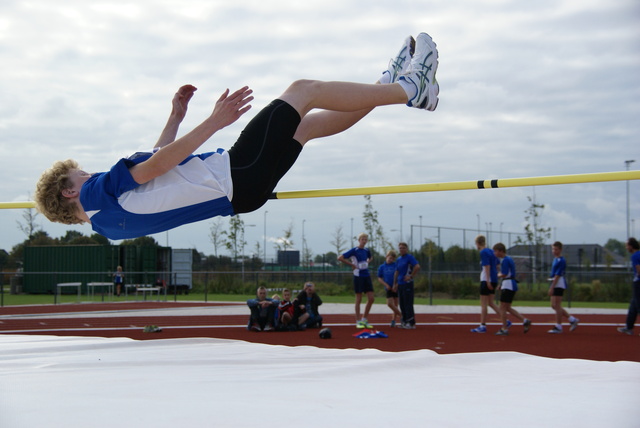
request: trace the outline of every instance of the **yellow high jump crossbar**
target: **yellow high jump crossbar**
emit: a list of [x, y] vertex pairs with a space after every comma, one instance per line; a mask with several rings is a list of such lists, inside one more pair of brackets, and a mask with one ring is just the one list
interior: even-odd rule
[[[548, 176], [502, 179], [491, 179], [471, 181], [451, 182], [404, 185], [399, 185], [334, 189], [328, 189], [293, 191], [274, 192], [269, 199], [290, 199], [368, 195], [428, 192], [504, 188], [585, 183], [619, 181], [640, 180], [640, 170], [634, 171], [627, 171]], [[0, 209], [22, 209], [35, 208], [35, 203], [30, 201], [22, 202], [0, 202]]]
[[568, 184], [636, 180], [640, 179], [640, 170], [637, 171], [630, 171], [595, 173], [518, 178], [504, 179], [493, 179], [472, 181], [450, 182], [423, 184], [368, 187], [296, 191], [274, 192], [270, 199], [287, 199], [367, 195], [426, 192], [484, 189]]

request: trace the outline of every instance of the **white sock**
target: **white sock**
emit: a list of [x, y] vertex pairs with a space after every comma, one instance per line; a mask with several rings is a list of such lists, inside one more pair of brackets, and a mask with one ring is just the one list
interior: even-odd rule
[[379, 82], [382, 84], [387, 84], [391, 83], [391, 75], [389, 71], [385, 71], [385, 73], [384, 71], [381, 78], [380, 76]]
[[574, 316], [570, 316], [569, 319], [570, 322], [572, 323], [576, 320]]
[[562, 330], [562, 325], [558, 324], [556, 324], [556, 327], [558, 330]]
[[413, 99], [417, 94], [417, 88], [415, 84], [409, 80], [401, 79], [400, 79], [396, 82], [399, 83], [406, 93], [409, 100]]

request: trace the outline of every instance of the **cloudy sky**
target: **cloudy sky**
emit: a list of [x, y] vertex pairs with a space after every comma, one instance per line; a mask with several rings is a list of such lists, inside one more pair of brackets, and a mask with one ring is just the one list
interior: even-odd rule
[[[636, 159], [631, 169], [640, 169], [640, 82], [640, 3], [634, 0], [474, 1], [469, 0], [372, 2], [341, 0], [271, 2], [200, 0], [80, 1], [4, 0], [0, 6], [0, 202], [27, 200], [41, 172], [56, 160], [74, 157], [88, 171], [106, 171], [117, 159], [153, 145], [166, 121], [173, 92], [185, 82], [199, 87], [180, 132], [186, 132], [205, 118], [222, 91], [248, 85], [255, 91], [254, 109], [237, 123], [217, 133], [203, 149], [229, 148], [252, 114], [282, 92], [292, 80], [303, 78], [375, 82], [406, 36], [428, 31], [439, 46], [440, 62], [437, 76], [441, 86], [439, 107], [432, 113], [395, 105], [378, 109], [346, 133], [310, 143], [278, 187], [278, 191], [459, 181], [619, 171], [625, 169], [625, 160]], [[420, 225], [491, 230], [490, 243], [508, 239], [504, 232], [522, 232], [529, 196], [545, 206], [542, 223], [553, 230], [553, 238], [569, 243], [605, 243], [609, 238], [626, 239], [626, 182], [375, 196], [372, 202], [391, 240], [418, 238]], [[303, 226], [308, 247], [316, 254], [331, 250], [332, 235], [341, 225], [347, 236], [362, 231], [363, 196], [355, 197], [271, 201], [258, 212], [242, 216], [247, 226], [248, 253], [263, 245], [266, 218], [267, 257], [274, 253], [272, 242], [292, 223], [294, 245], [301, 248]], [[214, 253], [208, 237], [211, 220], [153, 236], [162, 244]], [[22, 210], [0, 210], [0, 248], [9, 249], [26, 238], [16, 223], [22, 220]], [[632, 232], [640, 233], [640, 202], [636, 197], [640, 183], [630, 182]], [[70, 227], [52, 224], [40, 215], [37, 222], [53, 237], [63, 236]], [[462, 232], [441, 230], [442, 246], [463, 242]], [[436, 236], [437, 228], [422, 228], [422, 240]], [[470, 247], [474, 232], [468, 231], [465, 244]], [[89, 225], [73, 228], [90, 235]]]

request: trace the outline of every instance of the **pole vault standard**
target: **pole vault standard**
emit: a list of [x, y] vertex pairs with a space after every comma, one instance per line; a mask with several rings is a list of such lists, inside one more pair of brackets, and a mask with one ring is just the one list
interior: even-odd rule
[[[473, 181], [450, 182], [406, 185], [401, 185], [331, 189], [274, 192], [269, 199], [289, 199], [368, 195], [446, 191], [463, 190], [488, 189], [518, 187], [602, 182], [636, 180], [640, 180], [640, 170], [628, 171], [547, 176], [535, 177], [479, 180]], [[35, 203], [30, 201], [22, 202], [0, 202], [0, 209], [22, 209], [35, 208]]]
[[636, 180], [640, 179], [640, 170], [636, 171], [629, 171], [546, 176], [536, 177], [480, 180], [474, 181], [449, 182], [425, 184], [401, 185], [351, 188], [274, 192], [270, 199], [288, 199], [346, 196], [427, 192], [501, 188], [568, 184]]

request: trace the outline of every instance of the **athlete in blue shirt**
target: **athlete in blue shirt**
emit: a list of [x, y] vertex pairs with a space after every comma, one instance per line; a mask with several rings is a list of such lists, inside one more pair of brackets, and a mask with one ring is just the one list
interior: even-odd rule
[[550, 286], [548, 291], [551, 301], [551, 308], [555, 311], [556, 325], [547, 333], [555, 334], [559, 334], [563, 332], [562, 327], [562, 318], [567, 317], [570, 323], [570, 331], [574, 331], [578, 327], [579, 320], [568, 313], [562, 306], [563, 295], [567, 285], [565, 274], [566, 266], [566, 261], [562, 255], [563, 245], [561, 242], [557, 241], [552, 244], [552, 253], [554, 257], [551, 273], [549, 278]]
[[[368, 241], [368, 235], [362, 232], [358, 237], [358, 247], [353, 248], [338, 257], [339, 261], [352, 267], [353, 271], [353, 279], [355, 298], [355, 307], [356, 327], [361, 328], [369, 328], [373, 327], [368, 323], [368, 318], [370, 310], [375, 299], [372, 282], [368, 267], [373, 258], [370, 250], [365, 247]], [[367, 297], [364, 313], [361, 318], [360, 306], [363, 292]]]
[[506, 254], [506, 246], [502, 243], [498, 243], [493, 246], [494, 255], [499, 259], [500, 271], [497, 276], [502, 279], [500, 287], [500, 307], [499, 307], [502, 323], [502, 327], [495, 335], [508, 335], [510, 324], [507, 318], [507, 313], [510, 313], [523, 322], [524, 329], [524, 333], [528, 332], [531, 325], [531, 321], [523, 316], [516, 310], [512, 306], [513, 300], [518, 289], [516, 277], [516, 267], [513, 259]]
[[409, 329], [415, 329], [416, 319], [415, 321], [414, 300], [415, 291], [414, 288], [414, 279], [418, 274], [421, 268], [414, 256], [408, 253], [408, 245], [404, 242], [400, 242], [398, 245], [399, 256], [396, 262], [396, 272], [394, 278], [394, 287], [398, 292], [399, 304], [402, 317], [402, 328]]
[[387, 301], [387, 305], [392, 311], [391, 327], [395, 327], [401, 318], [401, 313], [398, 307], [399, 303], [398, 298], [397, 287], [394, 286], [394, 282], [395, 272], [397, 268], [396, 260], [397, 256], [396, 252], [392, 250], [389, 250], [386, 255], [385, 262], [379, 266], [377, 275], [379, 284], [382, 284], [385, 290]]
[[[219, 149], [195, 156], [196, 151], [217, 132], [235, 122], [251, 108], [252, 92], [247, 86], [231, 93], [228, 89], [219, 97], [211, 114], [206, 120], [181, 138], [176, 139], [178, 128], [186, 114], [188, 104], [196, 89], [190, 85], [181, 86], [174, 98], [172, 113], [153, 151], [121, 160], [107, 172], [92, 174], [84, 172], [74, 160], [56, 162], [39, 180], [35, 194], [36, 207], [50, 220], [67, 224], [90, 223], [95, 231], [111, 239], [132, 238], [160, 232], [185, 224], [213, 217], [247, 213], [258, 209], [269, 199], [278, 182], [295, 162], [303, 146], [310, 140], [337, 134], [351, 127], [378, 105], [404, 104], [421, 109], [436, 110], [438, 87], [435, 77], [438, 63], [436, 45], [426, 33], [421, 33], [412, 44], [407, 41], [378, 84], [367, 85], [358, 83], [299, 80], [291, 84], [280, 97], [271, 103], [252, 119], [229, 151]], [[314, 109], [324, 110], [313, 114], [307, 114]]]
[[493, 301], [493, 296], [498, 285], [498, 277], [497, 270], [498, 260], [491, 249], [486, 247], [486, 239], [484, 235], [478, 235], [475, 240], [476, 247], [480, 252], [481, 265], [480, 284], [481, 321], [479, 326], [470, 331], [474, 333], [486, 333], [486, 320], [488, 313], [488, 307], [490, 307], [498, 314], [500, 314], [500, 310]]
[[628, 252], [631, 253], [631, 261], [633, 273], [632, 294], [632, 298], [629, 307], [625, 327], [618, 328], [618, 331], [625, 334], [632, 335], [637, 316], [640, 311], [640, 245], [637, 239], [633, 238], [629, 238], [626, 245]]

